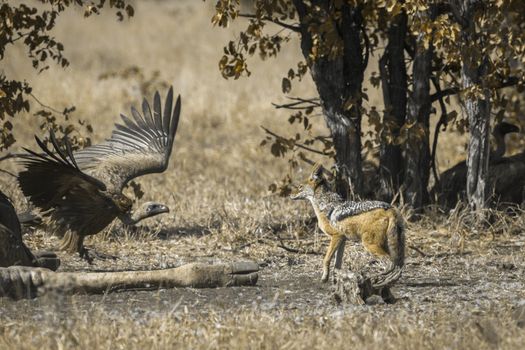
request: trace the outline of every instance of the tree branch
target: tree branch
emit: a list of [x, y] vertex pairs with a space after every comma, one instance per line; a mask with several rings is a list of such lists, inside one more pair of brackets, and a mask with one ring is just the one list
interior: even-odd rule
[[15, 178], [17, 178], [17, 175], [14, 174], [6, 170], [2, 169], [0, 169], [0, 172], [2, 172], [11, 176]]
[[0, 157], [0, 162], [8, 159], [17, 158], [22, 158], [22, 157], [30, 155], [29, 153], [8, 153], [5, 155]]
[[56, 113], [64, 115], [64, 112], [62, 111], [60, 111], [50, 106], [46, 105], [37, 98], [33, 93], [29, 93], [29, 94], [40, 106], [44, 108], [52, 111]]
[[264, 21], [268, 21], [287, 29], [288, 29], [295, 32], [300, 32], [300, 28], [299, 26], [295, 26], [270, 17], [259, 17], [253, 14], [245, 14], [241, 13], [237, 15], [239, 16], [238, 17], [250, 18], [255, 19], [259, 19]]
[[31, 34], [31, 32], [26, 32], [28, 33], [23, 33], [21, 34], [17, 37], [13, 39], [13, 37], [10, 41], [10, 43], [13, 43]]
[[[445, 89], [435, 93], [431, 96], [431, 102], [434, 102], [438, 100], [447, 96], [458, 94], [461, 90], [457, 87], [453, 87], [451, 88]], [[520, 82], [520, 78], [512, 76], [502, 81], [501, 82], [498, 86], [492, 88], [499, 89], [510, 87], [516, 85]]]
[[[311, 148], [305, 145], [301, 144], [298, 143], [294, 141], [294, 146], [308, 151], [314, 153], [325, 156], [331, 156], [331, 154]], [[275, 138], [286, 141], [290, 141], [289, 140], [269, 130], [262, 126], [260, 126], [265, 132], [269, 134]]]
[[[440, 185], [439, 177], [437, 171], [435, 159], [436, 157], [437, 146], [439, 133], [441, 129], [441, 126], [444, 126], [444, 131], [447, 126], [447, 110], [446, 105], [442, 97], [439, 101], [441, 111], [441, 115], [435, 127], [434, 138], [431, 153], [431, 165], [436, 184]], [[435, 88], [437, 93], [442, 91], [438, 80], [434, 77], [432, 77], [431, 80]]]
[[[318, 98], [305, 99], [297, 97], [288, 97], [289, 100], [296, 101], [296, 102], [289, 103], [280, 105], [281, 104], [272, 103], [273, 106], [277, 109], [283, 108], [290, 109], [298, 110], [301, 109], [314, 108], [321, 107], [321, 103], [320, 103]], [[304, 106], [300, 106], [303, 104], [309, 104], [311, 105]]]

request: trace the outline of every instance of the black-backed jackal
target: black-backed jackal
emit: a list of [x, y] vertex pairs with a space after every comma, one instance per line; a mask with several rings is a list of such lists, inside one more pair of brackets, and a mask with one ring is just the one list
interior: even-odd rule
[[402, 267], [404, 263], [405, 237], [405, 226], [403, 218], [396, 208], [387, 203], [379, 201], [365, 201], [361, 202], [349, 201], [344, 201], [338, 194], [331, 191], [327, 182], [323, 175], [323, 168], [319, 165], [315, 165], [311, 174], [305, 182], [290, 197], [295, 200], [306, 199], [311, 202], [318, 220], [318, 227], [331, 238], [330, 244], [323, 261], [323, 270], [322, 281], [327, 282], [329, 275], [331, 262], [337, 250], [336, 267], [341, 267], [345, 238], [360, 240], [366, 250], [379, 257], [389, 257], [393, 264], [389, 272]]

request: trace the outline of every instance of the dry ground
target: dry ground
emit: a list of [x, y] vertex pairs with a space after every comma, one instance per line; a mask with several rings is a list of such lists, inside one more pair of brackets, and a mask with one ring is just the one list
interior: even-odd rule
[[[64, 42], [71, 65], [66, 71], [54, 67], [38, 76], [32, 72], [21, 48], [11, 50], [3, 68], [10, 77], [32, 80], [37, 98], [59, 109], [76, 104], [75, 116], [93, 122], [95, 142], [107, 137], [120, 112], [127, 112], [131, 103], [138, 103], [142, 93], [171, 84], [183, 96], [183, 112], [170, 167], [166, 173], [145, 177], [139, 181], [146, 193], [144, 200], [162, 201], [171, 207], [171, 214], [144, 222], [142, 228], [127, 231], [117, 223], [104, 232], [86, 243], [120, 258], [116, 261], [100, 261], [90, 266], [77, 258], [63, 255], [63, 270], [109, 270], [162, 268], [194, 261], [253, 259], [263, 267], [257, 288], [142, 291], [94, 296], [51, 296], [29, 301], [0, 300], [0, 348], [264, 348], [409, 348], [449, 348], [454, 349], [523, 348], [525, 344], [525, 274], [524, 242], [525, 214], [520, 212], [511, 217], [492, 213], [488, 224], [473, 223], [459, 212], [451, 215], [429, 212], [425, 218], [408, 226], [409, 246], [406, 271], [394, 291], [400, 300], [395, 305], [339, 306], [333, 302], [329, 286], [319, 283], [321, 256], [313, 254], [291, 253], [277, 246], [279, 236], [287, 246], [320, 253], [327, 244], [310, 223], [312, 214], [308, 206], [271, 195], [267, 186], [288, 171], [287, 161], [274, 158], [258, 144], [264, 136], [259, 124], [290, 133], [295, 130], [287, 125], [287, 112], [273, 110], [269, 101], [284, 101], [280, 88], [281, 77], [301, 58], [296, 40], [275, 60], [252, 62], [253, 77], [234, 82], [222, 80], [217, 67], [223, 44], [240, 29], [214, 30], [210, 24], [211, 4], [193, 1], [136, 1], [136, 18], [119, 24], [109, 15], [83, 20], [80, 12], [72, 11], [60, 18], [55, 35]], [[31, 135], [38, 132], [38, 119], [29, 114], [18, 117], [16, 132], [17, 146], [36, 147]], [[440, 151], [440, 166], [444, 169], [461, 157], [464, 144], [456, 134], [448, 133]], [[10, 176], [0, 174], [0, 188], [13, 198], [19, 211], [28, 207]], [[59, 241], [39, 231], [24, 237], [32, 249], [54, 249]], [[356, 267], [368, 258], [358, 246], [348, 246], [346, 262]], [[122, 72], [133, 66], [140, 67], [144, 74], [100, 79], [101, 74]], [[297, 95], [314, 96], [314, 88], [308, 79], [292, 91]], [[17, 171], [15, 163], [2, 162], [2, 169]], [[377, 104], [379, 95], [371, 93], [371, 104]], [[321, 122], [316, 132], [327, 133]]]

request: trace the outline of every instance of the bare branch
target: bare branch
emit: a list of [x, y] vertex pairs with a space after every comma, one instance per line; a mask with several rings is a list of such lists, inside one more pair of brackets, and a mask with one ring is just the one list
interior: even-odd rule
[[253, 14], [245, 14], [241, 13], [237, 15], [240, 17], [258, 19], [265, 21], [268, 21], [287, 29], [288, 29], [295, 32], [300, 32], [300, 27], [283, 22], [277, 19], [272, 18], [268, 17], [263, 17], [259, 18], [259, 17]]
[[6, 170], [2, 169], [0, 169], [0, 172], [2, 172], [11, 176], [15, 178], [17, 178], [17, 175], [14, 174]]
[[[316, 108], [321, 107], [321, 103], [320, 103], [318, 98], [302, 99], [304, 98], [294, 97], [286, 97], [289, 99], [296, 102], [292, 102], [287, 104], [280, 104], [272, 103], [273, 106], [277, 109], [284, 108], [288, 109], [297, 110], [312, 108]], [[303, 104], [308, 104], [306, 105]]]
[[[461, 90], [457, 87], [452, 87], [454, 88], [450, 88], [442, 90], [431, 95], [431, 102], [434, 102], [438, 100], [447, 96], [458, 94]], [[517, 77], [510, 77], [500, 82], [502, 83], [497, 86], [496, 86], [492, 88], [499, 89], [510, 87], [516, 85], [520, 83], [520, 79]]]
[[[331, 156], [331, 154], [326, 152], [320, 151], [307, 146], [296, 142], [293, 140], [290, 141], [294, 142], [294, 146], [308, 151], [314, 153], [325, 156]], [[290, 140], [285, 138], [285, 137], [278, 135], [262, 126], [261, 127], [265, 132], [278, 139], [283, 140], [287, 142]]]
[[0, 162], [6, 160], [14, 158], [22, 158], [29, 155], [29, 153], [8, 153], [5, 155], [0, 157]]
[[9, 41], [11, 42], [9, 43], [13, 43], [31, 34], [31, 32], [26, 32], [28, 33], [23, 33], [18, 36], [19, 37], [13, 38]]
[[37, 98], [33, 93], [29, 93], [30, 96], [42, 107], [52, 111], [56, 113], [64, 115], [63, 114], [65, 113], [62, 111], [60, 111], [50, 106], [46, 105]]
[[429, 255], [424, 252], [419, 248], [413, 245], [408, 245], [408, 248], [412, 249], [418, 253], [422, 256], [424, 257], [428, 257]]
[[[437, 184], [439, 185], [440, 181], [438, 175], [435, 161], [436, 157], [437, 146], [439, 133], [443, 125], [443, 132], [447, 126], [447, 107], [442, 96], [439, 101], [441, 111], [441, 115], [435, 127], [435, 130], [433, 144], [431, 152], [431, 165], [434, 177]], [[433, 77], [431, 79], [437, 93], [442, 92], [439, 82], [437, 78]]]

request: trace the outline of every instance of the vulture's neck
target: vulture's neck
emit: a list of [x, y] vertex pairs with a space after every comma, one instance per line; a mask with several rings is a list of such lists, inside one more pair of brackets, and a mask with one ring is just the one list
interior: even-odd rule
[[147, 214], [142, 211], [136, 211], [132, 213], [126, 213], [119, 216], [119, 219], [126, 225], [134, 225], [146, 218], [149, 217]]

